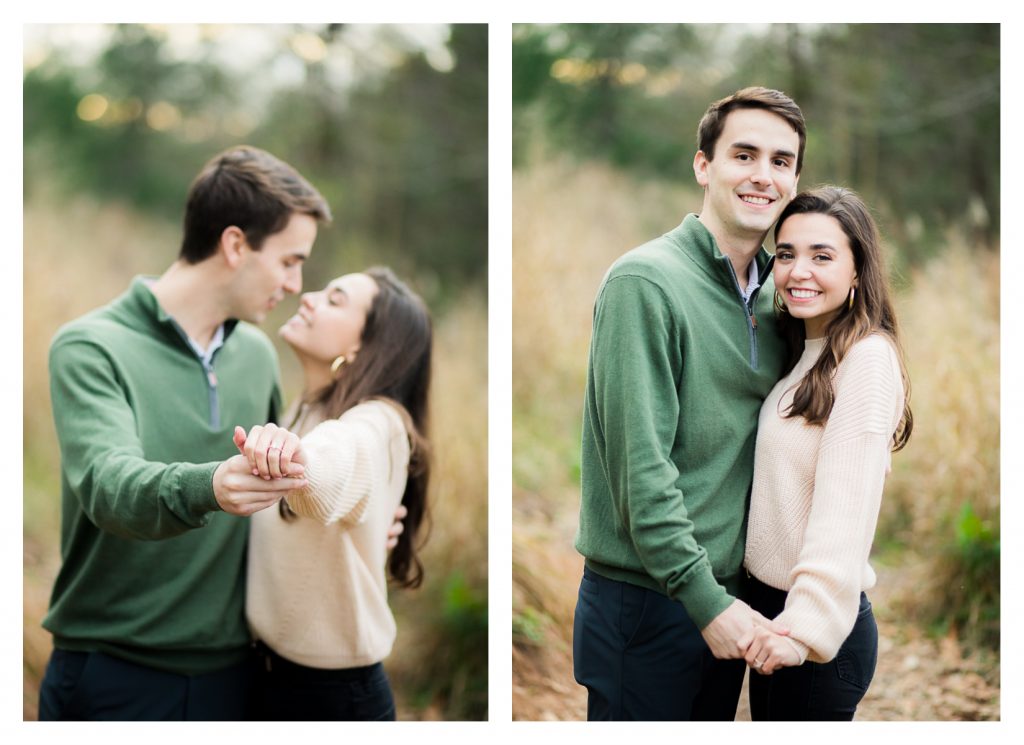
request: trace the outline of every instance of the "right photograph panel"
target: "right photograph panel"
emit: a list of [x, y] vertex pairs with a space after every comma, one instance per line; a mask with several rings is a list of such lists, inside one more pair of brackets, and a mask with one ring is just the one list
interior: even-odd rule
[[513, 718], [517, 720], [1000, 720], [1000, 26], [996, 24], [521, 24], [513, 26]]

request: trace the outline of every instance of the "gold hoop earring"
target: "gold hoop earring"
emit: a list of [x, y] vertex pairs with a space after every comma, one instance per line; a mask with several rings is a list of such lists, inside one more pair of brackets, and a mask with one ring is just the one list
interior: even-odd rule
[[338, 378], [339, 371], [346, 361], [345, 355], [339, 355], [332, 363], [331, 367], [331, 371], [332, 377]]
[[855, 287], [851, 286], [848, 303], [848, 309], [851, 310], [853, 309], [855, 294]]
[[776, 290], [773, 296], [773, 307], [779, 314], [787, 312], [787, 310], [777, 290]]

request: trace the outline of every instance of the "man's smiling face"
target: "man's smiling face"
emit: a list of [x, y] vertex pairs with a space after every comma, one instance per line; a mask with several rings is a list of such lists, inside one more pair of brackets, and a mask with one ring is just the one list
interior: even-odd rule
[[799, 148], [799, 135], [785, 119], [764, 109], [742, 108], [728, 114], [721, 134], [714, 147], [713, 159], [709, 160], [702, 151], [697, 153], [693, 164], [697, 180], [706, 190], [701, 219], [717, 237], [761, 241], [796, 192], [798, 182], [797, 155]]

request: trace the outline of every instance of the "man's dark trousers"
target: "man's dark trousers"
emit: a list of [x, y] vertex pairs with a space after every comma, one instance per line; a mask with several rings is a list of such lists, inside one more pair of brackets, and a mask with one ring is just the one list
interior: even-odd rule
[[714, 658], [698, 629], [681, 604], [658, 592], [606, 578], [585, 567], [579, 591], [574, 621], [573, 653], [575, 679], [588, 689], [588, 720], [734, 720], [746, 665], [743, 660], [719, 660]]
[[41, 721], [74, 720], [138, 721], [177, 720], [207, 721], [214, 720], [240, 720], [245, 718], [249, 683], [252, 676], [252, 662], [248, 660], [232, 667], [204, 675], [188, 676], [165, 672], [128, 662], [100, 652], [80, 652], [55, 649], [46, 670], [40, 692], [39, 717]]

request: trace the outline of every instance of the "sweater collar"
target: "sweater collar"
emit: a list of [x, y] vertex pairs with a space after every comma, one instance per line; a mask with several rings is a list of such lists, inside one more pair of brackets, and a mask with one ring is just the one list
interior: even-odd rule
[[[166, 312], [148, 286], [158, 278], [153, 276], [139, 275], [133, 278], [128, 290], [122, 297], [122, 303], [129, 317], [127, 320], [143, 327], [141, 330], [179, 340], [190, 350], [194, 352], [184, 331], [171, 315]], [[223, 325], [223, 341], [225, 344], [238, 323], [237, 319], [228, 319]]]
[[[668, 233], [668, 237], [703, 271], [711, 278], [732, 290], [736, 289], [736, 282], [733, 269], [729, 258], [721, 252], [714, 237], [695, 213], [689, 213], [677, 228]], [[759, 285], [763, 287], [770, 273], [774, 257], [762, 246], [754, 257], [758, 268]]]

